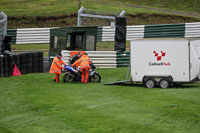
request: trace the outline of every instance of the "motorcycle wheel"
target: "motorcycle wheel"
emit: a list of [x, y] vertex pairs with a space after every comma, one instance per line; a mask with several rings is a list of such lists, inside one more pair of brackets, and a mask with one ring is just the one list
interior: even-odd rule
[[93, 82], [100, 82], [101, 80], [101, 76], [97, 73], [96, 73], [90, 77], [90, 81]]
[[63, 77], [63, 79], [64, 83], [69, 82], [73, 82], [74, 81], [74, 77], [73, 76], [69, 74], [65, 74]]

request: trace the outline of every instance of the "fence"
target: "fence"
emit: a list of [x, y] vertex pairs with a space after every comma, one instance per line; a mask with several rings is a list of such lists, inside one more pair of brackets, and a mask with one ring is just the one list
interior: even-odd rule
[[0, 34], [5, 36], [7, 33], [7, 15], [2, 11], [0, 14]]
[[[132, 40], [142, 38], [181, 38], [196, 37], [200, 37], [200, 21], [195, 23], [171, 24], [149, 25], [145, 25], [127, 26], [127, 40]], [[15, 44], [19, 44], [40, 43], [49, 43], [50, 28], [28, 28], [26, 29], [9, 29], [8, 32], [9, 35], [13, 36], [12, 41]], [[89, 52], [88, 50], [88, 53], [94, 63], [97, 67], [110, 68], [125, 66], [129, 65], [129, 52], [118, 53], [114, 51], [93, 51]], [[106, 26], [102, 27], [98, 27], [97, 40], [100, 41], [114, 41], [115, 31], [115, 27], [109, 26]], [[69, 51], [63, 51], [64, 53], [64, 60], [67, 62], [70, 56]]]
[[1, 12], [0, 15], [0, 53], [1, 55], [1, 50], [4, 38], [7, 34], [7, 17], [5, 13], [3, 12]]
[[[150, 25], [145, 25], [127, 26], [127, 40], [132, 40], [142, 38], [175, 38], [180, 37], [178, 38], [191, 37], [200, 37], [200, 22], [195, 22], [197, 23], [192, 23], [174, 24], [170, 24]], [[31, 44], [40, 43], [49, 43], [50, 29], [52, 28], [27, 28], [23, 29], [8, 29], [8, 34], [12, 36], [13, 36], [12, 43], [15, 44], [28, 44], [33, 43]], [[115, 27], [109, 26], [105, 26], [101, 27], [98, 27], [97, 40], [98, 41], [114, 41], [115, 31]]]

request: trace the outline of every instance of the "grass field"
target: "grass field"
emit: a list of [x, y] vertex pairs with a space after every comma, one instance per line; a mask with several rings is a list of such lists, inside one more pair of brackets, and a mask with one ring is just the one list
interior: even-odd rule
[[[65, 15], [76, 14], [78, 10], [78, 0], [70, 1], [72, 0], [59, 0], [59, 2], [55, 0], [39, 0], [35, 1], [31, 0], [23, 0], [25, 1], [17, 0], [1, 0], [0, 5], [1, 5], [0, 10], [1, 10], [7, 13], [7, 15], [12, 16], [37, 16], [56, 16]], [[116, 6], [110, 6], [113, 4], [107, 4], [95, 1], [87, 0], [83, 0], [82, 2], [82, 6], [83, 6], [86, 8], [101, 10], [101, 11], [104, 10], [104, 13], [110, 14], [110, 13], [114, 14], [118, 13], [126, 8], [127, 11], [127, 12], [131, 13], [143, 13], [148, 11], [148, 10], [143, 9], [131, 8], [127, 8], [126, 7], [122, 5], [122, 6], [116, 8]], [[155, 11], [150, 11], [148, 12], [151, 13], [155, 13]]]
[[[1, 0], [0, 3], [0, 10], [4, 11], [10, 16], [50, 16], [77, 13], [78, 5], [78, 0], [58, 0], [60, 1], [52, 0]], [[197, 0], [190, 1], [188, 0], [157, 0], [107, 0], [105, 1], [110, 3], [104, 4], [105, 0], [82, 0], [82, 4], [81, 5], [87, 8], [94, 9], [101, 9], [105, 11], [105, 10], [110, 11], [118, 12], [121, 10], [126, 9], [126, 10], [129, 14], [140, 13], [152, 13], [153, 11], [142, 9], [127, 7], [122, 5], [118, 6], [113, 6], [111, 5], [117, 3], [122, 4], [133, 4], [137, 5], [153, 7], [160, 8], [169, 9], [177, 11], [181, 11], [198, 14], [200, 13], [199, 6], [200, 2]]]
[[[200, 1], [198, 0], [192, 0], [194, 1], [188, 0], [117, 0], [117, 1], [125, 3], [128, 4], [132, 4], [144, 6], [150, 7], [154, 7], [158, 8], [167, 9], [178, 11], [186, 12], [191, 13], [198, 14], [200, 13], [199, 4], [200, 6]], [[116, 2], [116, 1], [116, 0], [109, 0], [112, 1]], [[103, 0], [106, 1], [108, 0]]]
[[139, 85], [135, 86], [105, 86], [101, 84], [104, 83], [119, 80], [124, 80], [126, 76], [127, 68], [118, 68], [116, 69], [100, 69], [96, 70], [102, 75], [102, 83], [96, 83], [83, 84], [79, 83], [63, 83], [62, 80], [57, 84], [52, 81], [54, 75], [46, 73], [36, 74], [29, 74], [18, 77], [2, 78], [0, 80], [0, 133], [200, 133], [200, 103], [199, 99], [200, 95], [200, 85], [196, 84], [190, 85], [185, 85], [181, 88], [161, 89], [158, 88], [150, 89], [145, 88]]
[[[122, 10], [126, 10], [127, 21], [127, 25], [135, 25], [158, 24], [162, 24], [194, 22], [198, 22], [200, 20], [199, 13], [200, 15], [199, 5], [199, 1], [195, 0], [191, 1], [177, 0], [162, 0], [164, 1], [156, 0], [125, 0], [82, 0], [82, 6], [90, 10], [86, 10], [87, 13], [103, 14], [110, 15], [119, 15]], [[27, 28], [50, 27], [55, 27], [76, 26], [77, 20], [78, 2], [79, 0], [43, 0], [0, 0], [0, 11], [4, 11], [8, 17], [8, 29]], [[110, 25], [110, 20], [100, 19], [84, 18], [83, 25], [87, 26], [96, 25], [101, 26]], [[178, 14], [173, 11], [183, 12], [182, 14]], [[158, 9], [164, 9], [171, 12], [162, 11]], [[155, 8], [159, 10], [149, 9], [151, 8]], [[190, 15], [183, 14], [188, 12]], [[191, 14], [197, 15], [193, 17]], [[138, 5], [140, 7], [134, 7]]]
[[[22, 44], [12, 44], [11, 47], [12, 50], [40, 50], [44, 49], [42, 50], [47, 49], [48, 51], [49, 47], [49, 44], [24, 44], [26, 45]], [[114, 42], [97, 42], [97, 45], [96, 50], [99, 51], [105, 50], [109, 51], [109, 50], [113, 51], [114, 49]], [[127, 51], [129, 48], [130, 42], [128, 41], [126, 43], [127, 47]]]

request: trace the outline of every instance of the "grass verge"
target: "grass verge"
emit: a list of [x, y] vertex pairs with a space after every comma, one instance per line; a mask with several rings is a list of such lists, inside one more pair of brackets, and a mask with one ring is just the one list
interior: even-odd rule
[[180, 88], [162, 89], [156, 88], [152, 89], [148, 89], [141, 86], [103, 86], [102, 83], [104, 83], [119, 80], [124, 80], [126, 76], [127, 68], [119, 68], [115, 69], [98, 69], [98, 71], [102, 77], [102, 82], [85, 84], [77, 83], [63, 83], [62, 80], [57, 84], [53, 82], [53, 75], [47, 73], [23, 75], [19, 77], [1, 78], [0, 81], [1, 86], [0, 91], [0, 133], [25, 133], [29, 132], [36, 133], [106, 133], [130, 133], [134, 132], [139, 133], [167, 133], [171, 132], [176, 133], [198, 133], [200, 130], [200, 103], [199, 99], [200, 95], [200, 84], [185, 85]]

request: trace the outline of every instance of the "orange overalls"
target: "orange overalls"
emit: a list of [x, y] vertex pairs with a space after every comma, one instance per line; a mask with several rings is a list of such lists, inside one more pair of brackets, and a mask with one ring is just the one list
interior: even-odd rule
[[61, 73], [61, 69], [65, 67], [62, 66], [62, 64], [66, 65], [66, 63], [62, 60], [58, 59], [57, 55], [53, 60], [52, 65], [51, 63], [51, 67], [49, 73], [55, 73], [56, 75], [54, 79], [54, 81], [59, 82], [60, 75]]
[[81, 69], [80, 67], [80, 69], [82, 73], [81, 83], [82, 82], [83, 83], [87, 83], [89, 74], [90, 64], [91, 64], [90, 59], [87, 55], [82, 55], [81, 58], [80, 58], [73, 64], [72, 65], [73, 68], [74, 66], [80, 64]]

